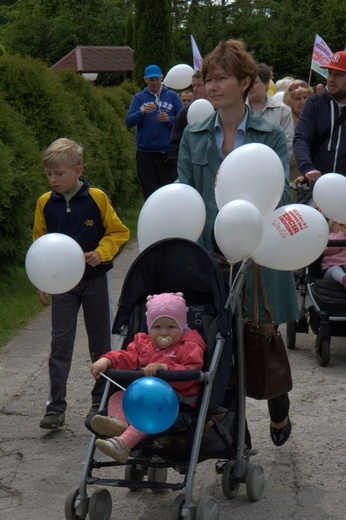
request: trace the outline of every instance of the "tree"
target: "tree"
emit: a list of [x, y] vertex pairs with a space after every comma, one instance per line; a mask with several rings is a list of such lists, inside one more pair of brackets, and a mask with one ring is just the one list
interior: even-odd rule
[[143, 70], [148, 63], [157, 62], [165, 73], [176, 63], [192, 63], [190, 33], [194, 37], [203, 57], [210, 52], [220, 40], [231, 38], [242, 38], [258, 61], [263, 61], [274, 66], [276, 76], [291, 75], [304, 78], [308, 77], [315, 34], [319, 34], [333, 51], [343, 49], [346, 43], [345, 2], [338, 0], [92, 0], [7, 0], [0, 3], [0, 42], [10, 54], [17, 53], [38, 58], [48, 65], [53, 64], [78, 45], [129, 45], [134, 49], [135, 67], [135, 78], [138, 84], [142, 83]]
[[13, 5], [0, 7], [0, 40], [11, 54], [18, 53], [22, 55], [37, 58], [49, 65], [51, 65], [60, 59], [78, 45], [124, 45], [127, 14], [132, 10], [133, 1], [125, 0], [95, 0], [91, 2], [83, 0], [18, 0]]
[[344, 49], [346, 45], [346, 30], [345, 26], [346, 14], [346, 7], [345, 2], [340, 2], [340, 0], [321, 0], [318, 10], [318, 16], [315, 25], [317, 35], [318, 34], [324, 39], [333, 52]]
[[143, 85], [143, 71], [148, 64], [154, 63], [160, 66], [161, 70], [165, 73], [171, 68], [174, 63], [172, 31], [171, 28], [171, 0], [135, 0], [135, 37], [133, 42], [135, 67], [134, 72], [134, 79], [138, 85]]

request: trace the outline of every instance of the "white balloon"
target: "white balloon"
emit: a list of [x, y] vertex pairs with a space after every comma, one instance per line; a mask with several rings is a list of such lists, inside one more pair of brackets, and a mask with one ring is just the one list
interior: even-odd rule
[[315, 203], [325, 216], [340, 223], [346, 223], [346, 177], [337, 173], [325, 173], [316, 182], [313, 189], [313, 199]]
[[162, 187], [155, 191], [145, 202], [139, 215], [137, 231], [140, 252], [150, 245], [162, 239], [176, 237], [189, 239], [195, 241], [199, 238], [204, 228], [206, 217], [206, 210], [204, 202], [200, 194], [192, 187], [188, 185], [180, 183], [173, 183]]
[[216, 218], [214, 226], [215, 239], [220, 249], [230, 264], [240, 261], [251, 254], [257, 247], [261, 240], [263, 232], [263, 221], [261, 213], [255, 205], [250, 202], [243, 200], [236, 200], [228, 203], [222, 207]]
[[272, 97], [272, 99], [273, 99], [279, 102], [283, 103], [283, 101], [284, 91], [279, 91], [275, 93]]
[[80, 281], [83, 276], [85, 269], [85, 260], [83, 251], [77, 242], [72, 238], [64, 234], [58, 233], [48, 233], [37, 239], [30, 247], [26, 255], [25, 266], [27, 275], [31, 282], [39, 289], [49, 294], [60, 294], [68, 291], [75, 287]]
[[309, 206], [301, 204], [292, 204], [278, 208], [264, 218], [264, 230], [262, 239], [259, 245], [252, 255], [253, 260], [260, 265], [279, 270], [294, 270], [307, 266], [317, 259], [323, 252], [328, 242], [329, 230], [327, 222], [324, 216], [317, 210]]
[[279, 202], [283, 192], [285, 181], [285, 175], [282, 163], [276, 152], [266, 145], [258, 143], [250, 143], [239, 147], [232, 151], [224, 160], [221, 164], [216, 178], [215, 193], [215, 198], [219, 210], [228, 202], [239, 199], [251, 202], [257, 207], [264, 216], [273, 210]]
[[191, 66], [184, 64], [180, 64], [171, 68], [168, 72], [166, 76], [163, 81], [163, 83], [166, 87], [178, 90], [184, 89], [191, 85], [192, 81], [192, 75], [194, 74], [194, 70]]
[[209, 116], [214, 113], [214, 109], [212, 105], [208, 100], [204, 99], [197, 99], [190, 104], [187, 113], [187, 120], [189, 125], [196, 122], [205, 120]]

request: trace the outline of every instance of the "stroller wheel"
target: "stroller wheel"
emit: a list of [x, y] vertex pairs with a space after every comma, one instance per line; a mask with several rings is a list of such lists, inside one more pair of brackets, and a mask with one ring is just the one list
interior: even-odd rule
[[316, 355], [319, 365], [325, 367], [329, 364], [330, 358], [330, 338], [325, 337], [321, 339], [319, 335], [318, 335], [316, 339]]
[[219, 513], [219, 509], [217, 501], [212, 497], [207, 495], [202, 498], [199, 502], [197, 507], [195, 520], [217, 520]]
[[248, 471], [246, 478], [246, 490], [248, 498], [250, 502], [256, 502], [262, 497], [264, 485], [264, 472], [261, 466], [257, 465], [250, 465]]
[[[125, 480], [132, 481], [143, 481], [145, 476], [147, 472], [145, 470], [142, 465], [138, 464], [129, 464], [131, 465], [126, 465], [124, 473], [124, 476]], [[128, 487], [131, 491], [135, 491], [139, 489], [138, 486], [134, 485], [133, 488], [129, 483]]]
[[181, 492], [175, 499], [172, 506], [171, 515], [171, 520], [183, 520], [182, 512], [183, 506], [185, 502], [185, 495]]
[[287, 348], [291, 350], [295, 349], [296, 345], [296, 321], [292, 321], [287, 323], [286, 328], [286, 344]]
[[[85, 514], [79, 514], [77, 515], [76, 505], [76, 501], [79, 494], [79, 488], [75, 489], [74, 487], [69, 493], [66, 498], [65, 503], [65, 510], [64, 508], [65, 516], [66, 520], [85, 520], [85, 519], [87, 515], [87, 511], [86, 510]], [[88, 504], [85, 506], [88, 507]]]
[[[149, 466], [148, 471], [148, 481], [151, 482], [165, 483], [167, 480], [167, 476], [168, 472], [167, 468], [162, 467], [164, 468]], [[160, 489], [152, 488], [152, 491], [157, 493], [158, 492], [163, 491]]]
[[226, 498], [231, 499], [235, 498], [239, 492], [240, 482], [235, 480], [234, 475], [234, 470], [235, 462], [230, 460], [225, 466], [222, 475], [222, 489], [224, 494]]
[[109, 520], [111, 516], [112, 512], [112, 501], [110, 493], [107, 489], [99, 489], [92, 494], [90, 499], [89, 506], [89, 516], [90, 520]]

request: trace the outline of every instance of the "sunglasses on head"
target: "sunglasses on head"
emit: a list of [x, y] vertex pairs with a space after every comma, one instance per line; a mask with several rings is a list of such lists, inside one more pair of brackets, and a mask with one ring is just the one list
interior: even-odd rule
[[289, 93], [290, 92], [294, 91], [300, 88], [303, 88], [308, 89], [309, 87], [309, 85], [305, 82], [301, 82], [299, 83], [291, 84], [288, 89]]

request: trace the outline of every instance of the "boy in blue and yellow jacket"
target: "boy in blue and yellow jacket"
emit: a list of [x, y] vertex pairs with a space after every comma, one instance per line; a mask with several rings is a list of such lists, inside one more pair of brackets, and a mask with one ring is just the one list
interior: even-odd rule
[[[76, 240], [84, 252], [86, 267], [82, 280], [69, 292], [51, 295], [52, 311], [52, 327], [51, 350], [49, 361], [50, 391], [45, 415], [40, 424], [41, 428], [56, 429], [64, 425], [66, 406], [66, 386], [71, 364], [76, 333], [77, 315], [82, 304], [85, 324], [88, 337], [90, 358], [94, 362], [111, 349], [111, 311], [108, 272], [113, 266], [113, 259], [120, 251], [129, 238], [130, 232], [117, 216], [104, 190], [90, 186], [87, 180], [81, 177], [83, 172], [83, 148], [75, 142], [64, 137], [53, 142], [43, 154], [43, 164], [49, 183], [53, 189], [40, 197], [37, 202], [34, 221], [33, 236], [34, 240], [47, 233], [63, 233]], [[89, 414], [97, 411], [103, 393], [104, 383], [97, 381], [92, 391], [92, 405]], [[43, 305], [49, 306], [49, 295], [38, 289], [38, 297]]]

